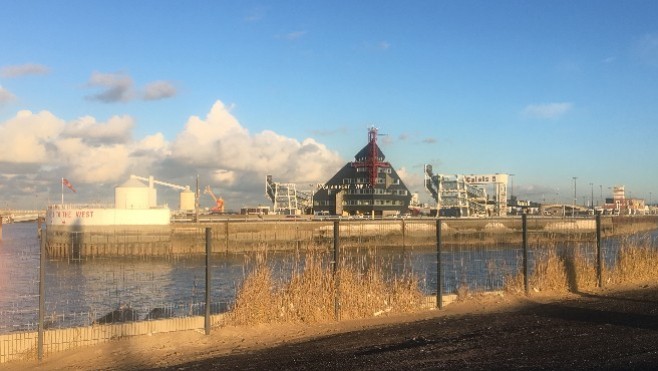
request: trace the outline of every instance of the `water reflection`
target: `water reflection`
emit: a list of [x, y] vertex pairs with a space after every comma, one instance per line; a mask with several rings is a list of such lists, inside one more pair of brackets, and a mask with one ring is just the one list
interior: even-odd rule
[[[98, 259], [74, 262], [50, 260], [46, 263], [46, 312], [47, 326], [60, 327], [87, 325], [117, 310], [129, 308], [137, 318], [192, 315], [205, 313], [205, 257], [173, 259]], [[0, 332], [35, 330], [38, 316], [39, 247], [35, 223], [3, 225], [3, 239], [0, 244]], [[461, 285], [473, 290], [498, 290], [504, 287], [506, 276], [517, 273], [522, 262], [522, 252], [519, 245], [469, 247], [445, 246], [441, 256], [442, 262], [444, 293], [454, 292]], [[398, 248], [375, 248], [357, 245], [342, 252], [341, 261], [365, 269], [377, 265], [386, 278], [414, 273], [419, 277], [421, 288], [428, 295], [436, 293], [436, 251], [433, 245]], [[212, 256], [211, 312], [225, 311], [236, 296], [236, 291], [257, 260], [253, 254], [224, 254]], [[267, 261], [276, 279], [287, 280], [294, 270], [303, 269], [305, 254], [297, 252], [268, 253]], [[607, 239], [602, 246], [606, 267], [613, 267], [621, 244], [619, 239]], [[582, 246], [584, 257], [592, 262], [596, 259], [595, 242]], [[332, 253], [325, 250], [320, 257], [327, 268], [331, 267]], [[530, 266], [542, 250], [534, 245], [529, 252]], [[658, 233], [654, 232], [650, 237], [654, 242]], [[562, 248], [573, 248], [563, 244]]]

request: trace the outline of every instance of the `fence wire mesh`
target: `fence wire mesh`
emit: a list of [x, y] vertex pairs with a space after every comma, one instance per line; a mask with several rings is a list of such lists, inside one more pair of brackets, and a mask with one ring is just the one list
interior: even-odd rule
[[[520, 217], [477, 219], [441, 219], [441, 276], [437, 277], [437, 219], [343, 220], [339, 222], [298, 220], [274, 221], [222, 221], [217, 223], [172, 225], [170, 230], [138, 231], [134, 229], [114, 229], [110, 231], [43, 231], [49, 255], [45, 263], [44, 330], [83, 328], [97, 329], [99, 325], [137, 323], [146, 324], [162, 320], [179, 321], [156, 331], [204, 327], [197, 319], [206, 313], [206, 290], [205, 229], [211, 227], [210, 284], [210, 314], [215, 315], [212, 325], [225, 323], [225, 314], [235, 307], [239, 290], [262, 261], [271, 269], [274, 286], [282, 286], [304, 271], [310, 263], [309, 257], [315, 257], [322, 270], [331, 272], [335, 267], [355, 272], [356, 276], [367, 277], [371, 271], [379, 271], [384, 282], [395, 282], [412, 276], [427, 305], [434, 305], [439, 282], [443, 293], [463, 296], [473, 292], [523, 289], [523, 225]], [[0, 336], [4, 336], [0, 350], [0, 362], [33, 354], [39, 315], [39, 262], [40, 246], [35, 223], [4, 225], [4, 237], [0, 242]], [[527, 224], [528, 277], [539, 277], [529, 280], [530, 292], [547, 290], [559, 284], [572, 291], [597, 286], [597, 251], [596, 218], [529, 218]], [[604, 217], [601, 221], [601, 255], [605, 282], [614, 281], [622, 249], [641, 244], [656, 255], [656, 217], [622, 218]], [[47, 352], [88, 342], [67, 340], [60, 338], [49, 340]], [[133, 330], [120, 329], [120, 336], [155, 331], [153, 325]], [[348, 293], [343, 292], [339, 309], [349, 318]], [[371, 314], [386, 313], [387, 306], [383, 305]], [[334, 228], [339, 225], [339, 241], [334, 241]], [[117, 334], [103, 335], [94, 332], [91, 336], [99, 339]], [[343, 274], [342, 281], [353, 279]], [[320, 295], [309, 290], [306, 295]], [[339, 246], [339, 255], [332, 250]]]

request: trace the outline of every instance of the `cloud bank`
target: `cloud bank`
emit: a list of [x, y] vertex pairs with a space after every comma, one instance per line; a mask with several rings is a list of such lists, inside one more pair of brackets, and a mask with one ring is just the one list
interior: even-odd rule
[[[235, 209], [247, 204], [267, 204], [263, 189], [266, 175], [271, 174], [280, 181], [302, 184], [324, 182], [345, 163], [339, 155], [314, 139], [308, 138], [301, 141], [268, 130], [251, 134], [221, 101], [217, 101], [205, 117], [191, 116], [173, 141], [169, 143], [160, 132], [133, 140], [134, 120], [129, 116], [115, 116], [102, 123], [88, 116], [69, 121], [62, 119], [47, 111], [36, 112], [20, 111], [15, 116], [0, 124], [0, 146], [4, 149], [0, 154], [0, 193], [17, 195], [10, 202], [31, 205], [36, 194], [44, 204], [46, 199], [59, 199], [60, 177], [67, 177], [79, 192], [68, 197], [68, 202], [113, 202], [114, 187], [121, 184], [132, 174], [145, 176], [152, 175], [157, 179], [176, 184], [193, 186], [195, 176], [199, 174], [203, 186], [209, 185], [219, 190], [230, 208]], [[158, 192], [160, 203], [168, 202], [173, 209], [177, 207], [177, 191], [161, 188]]]

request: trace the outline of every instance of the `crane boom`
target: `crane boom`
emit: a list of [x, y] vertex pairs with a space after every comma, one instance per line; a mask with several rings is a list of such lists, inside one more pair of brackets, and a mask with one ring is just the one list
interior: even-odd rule
[[204, 190], [204, 194], [206, 194], [210, 195], [212, 199], [216, 202], [217, 201], [217, 197], [216, 196], [212, 190], [210, 186], [206, 186]]
[[145, 181], [149, 183], [149, 187], [152, 188], [153, 184], [156, 184], [180, 190], [190, 190], [190, 186], [184, 186], [178, 185], [171, 183], [155, 180], [152, 176], [147, 177], [149, 178], [134, 175], [129, 176], [133, 179], [137, 179], [143, 181]]
[[223, 213], [224, 211], [224, 201], [221, 197], [217, 197], [212, 190], [210, 186], [206, 186], [204, 189], [204, 194], [207, 194], [211, 196], [211, 197], [215, 202], [215, 207], [212, 208], [213, 213]]

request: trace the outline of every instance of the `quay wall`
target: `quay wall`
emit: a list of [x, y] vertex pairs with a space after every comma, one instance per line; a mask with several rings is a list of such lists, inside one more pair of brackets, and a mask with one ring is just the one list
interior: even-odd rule
[[[51, 258], [88, 259], [98, 257], [169, 257], [205, 254], [205, 228], [212, 228], [212, 253], [237, 253], [262, 250], [331, 249], [333, 242], [334, 221], [302, 220], [301, 221], [267, 220], [222, 220], [200, 223], [173, 223], [169, 225], [118, 226], [94, 226], [48, 225], [46, 232], [46, 249]], [[435, 243], [436, 220], [428, 218], [403, 220], [346, 220], [340, 222], [340, 242], [342, 248], [396, 246], [402, 247], [431, 246]], [[522, 238], [521, 218], [507, 218], [488, 219], [441, 219], [444, 243], [467, 246], [485, 243], [515, 245], [519, 244]], [[528, 218], [528, 235], [531, 242], [595, 241], [595, 218], [580, 219], [560, 218]], [[608, 237], [658, 229], [658, 217], [602, 217], [602, 237]]]
[[164, 256], [172, 254], [171, 245], [171, 230], [169, 226], [58, 226], [49, 225], [46, 229], [46, 248], [48, 255], [52, 258], [85, 259], [96, 257], [154, 256]]

